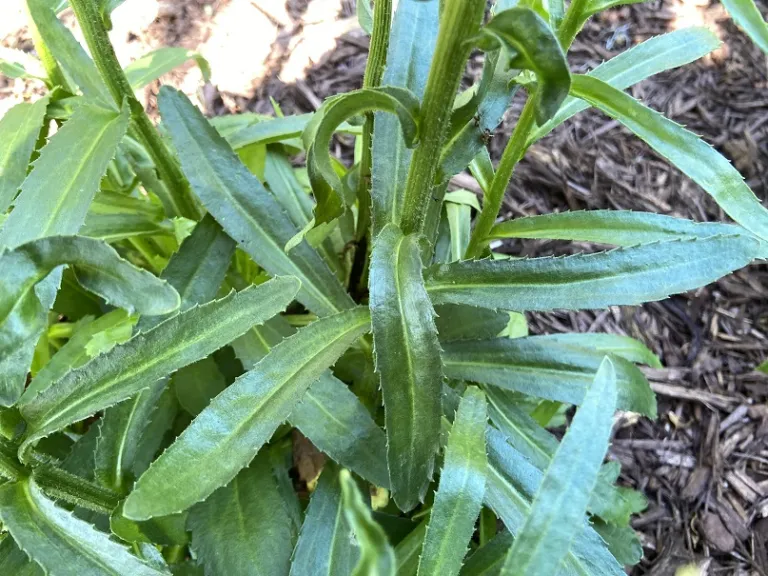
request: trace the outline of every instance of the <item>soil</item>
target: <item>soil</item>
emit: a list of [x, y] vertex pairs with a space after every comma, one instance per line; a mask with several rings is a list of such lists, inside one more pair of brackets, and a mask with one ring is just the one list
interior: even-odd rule
[[[657, 303], [592, 312], [529, 314], [531, 333], [602, 331], [628, 335], [642, 340], [662, 358], [665, 368], [646, 371], [659, 398], [659, 418], [654, 422], [624, 414], [620, 419], [610, 456], [622, 462], [621, 482], [646, 492], [650, 507], [632, 522], [644, 542], [645, 558], [633, 574], [673, 575], [680, 566], [694, 561], [709, 574], [768, 574], [768, 377], [753, 368], [768, 357], [768, 265], [757, 263], [705, 288]], [[249, 110], [271, 114], [273, 98], [286, 114], [315, 110], [326, 96], [361, 87], [368, 43], [354, 19], [354, 0], [132, 0], [120, 9], [128, 22], [112, 35], [125, 62], [153, 48], [173, 44], [199, 50], [212, 62], [213, 81], [205, 86], [192, 64], [162, 79], [193, 95], [210, 116]], [[725, 16], [720, 5], [702, 0], [655, 0], [613, 10], [590, 22], [575, 43], [569, 58], [574, 71], [585, 72], [637, 42], [685, 25], [707, 25], [725, 42], [718, 51], [695, 63], [655, 77], [631, 88], [632, 95], [699, 134], [733, 162], [763, 202], [768, 195], [768, 60]], [[612, 208], [650, 211], [703, 221], [728, 219], [703, 191], [617, 124], [596, 111], [585, 111], [533, 147], [515, 174], [504, 203], [505, 218], [567, 210]], [[537, 241], [505, 243], [502, 250], [523, 255], [563, 254], [595, 247], [570, 243]], [[33, 82], [0, 80], [0, 113], [19, 100], [35, 98], [42, 88]], [[6, 17], [12, 28], [3, 30], [0, 12], [1, 45], [31, 52], [28, 30]], [[491, 143], [492, 156], [498, 159], [522, 103], [516, 101]], [[144, 96], [151, 112], [159, 81], [146, 89]], [[132, 2], [146, 4], [146, 12], [137, 15]], [[471, 188], [474, 182], [463, 176], [455, 184]], [[9, 10], [18, 0], [3, 0]]]

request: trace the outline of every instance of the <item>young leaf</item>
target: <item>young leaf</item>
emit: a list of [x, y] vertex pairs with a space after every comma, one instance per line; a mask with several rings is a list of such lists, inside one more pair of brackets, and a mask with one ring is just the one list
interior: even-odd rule
[[449, 436], [445, 454], [445, 460], [430, 517], [418, 570], [418, 576], [453, 576], [458, 574], [474, 530], [474, 526], [482, 505], [485, 488], [487, 469], [485, 434], [487, 418], [485, 397], [480, 390], [469, 386], [462, 399]]
[[326, 315], [351, 307], [354, 303], [337, 278], [314, 249], [304, 242], [295, 247], [289, 256], [282, 248], [298, 231], [273, 197], [241, 162], [223, 139], [184, 95], [165, 86], [160, 92], [159, 105], [163, 119], [181, 159], [182, 167], [198, 197], [229, 235], [260, 265], [272, 275], [294, 275], [303, 282], [297, 299], [315, 313]]
[[299, 289], [295, 278], [276, 278], [270, 281], [176, 315], [146, 333], [140, 333], [127, 342], [96, 358], [84, 366], [68, 373], [51, 387], [35, 396], [23, 396], [21, 403], [21, 410], [29, 426], [22, 449], [55, 431], [89, 416], [135, 394], [157, 380], [212, 353], [241, 335], [252, 326], [266, 320], [284, 309]]
[[621, 123], [710, 194], [729, 216], [763, 240], [768, 240], [768, 210], [760, 202], [731, 163], [708, 144], [692, 133], [626, 94], [595, 78], [587, 76], [575, 76], [571, 88], [573, 95], [588, 102]]
[[764, 52], [768, 53], [768, 25], [763, 19], [762, 15], [753, 0], [722, 0], [723, 5], [734, 20]]
[[[424, 2], [420, 0], [399, 0], [393, 22], [387, 56], [387, 64], [382, 81], [384, 85], [407, 88], [420, 100], [423, 96], [437, 39], [439, 2]], [[375, 117], [372, 150], [372, 190], [371, 194], [374, 237], [389, 221], [399, 225], [403, 199], [400, 191], [405, 188], [412, 152], [406, 145], [397, 118], [391, 114], [377, 113]]]
[[0, 214], [4, 213], [13, 201], [27, 174], [27, 167], [42, 127], [49, 99], [47, 96], [32, 104], [28, 103], [20, 103], [9, 110], [0, 121]]
[[630, 526], [618, 526], [614, 524], [607, 523], [598, 519], [593, 522], [594, 529], [606, 543], [610, 551], [621, 565], [628, 565], [632, 566], [637, 564], [643, 559], [643, 548], [638, 536]]
[[373, 519], [369, 508], [364, 502], [359, 490], [349, 472], [345, 470], [341, 470], [339, 477], [342, 491], [342, 504], [345, 516], [354, 533], [360, 549], [360, 556], [357, 564], [352, 572], [352, 576], [395, 576], [395, 559], [394, 552], [382, 528]]
[[708, 223], [699, 223], [684, 219], [651, 213], [615, 210], [596, 210], [555, 213], [519, 218], [497, 224], [491, 231], [488, 239], [522, 238], [571, 240], [581, 242], [592, 242], [624, 247], [647, 243], [686, 239], [703, 238], [718, 235], [729, 235], [745, 233], [740, 227], [716, 222]]
[[553, 117], [568, 94], [570, 83], [570, 75], [566, 59], [559, 42], [546, 22], [530, 8], [517, 7], [499, 12], [481, 31], [485, 38], [492, 40], [492, 45], [499, 45], [506, 50], [510, 57], [509, 68], [532, 70], [536, 75], [538, 84], [534, 98], [536, 103], [536, 121], [541, 125]]
[[138, 520], [179, 512], [204, 499], [219, 487], [227, 484], [249, 462], [282, 422], [286, 419], [312, 383], [360, 336], [370, 329], [370, 319], [367, 309], [356, 308], [314, 322], [279, 344], [250, 371], [239, 378], [213, 401], [154, 463], [140, 479], [125, 505], [126, 516]]
[[312, 495], [293, 555], [290, 576], [349, 576], [358, 560], [359, 552], [354, 543], [352, 529], [344, 514], [342, 506], [342, 495], [338, 469], [332, 462], [326, 462], [316, 488]]
[[56, 505], [44, 495], [33, 480], [26, 479], [13, 483], [9, 483], [0, 487], [0, 520], [20, 547], [48, 573], [64, 576], [80, 576], [84, 574], [123, 576], [127, 574], [138, 576], [156, 576], [169, 573], [155, 569], [131, 554], [124, 548], [111, 540], [108, 535], [98, 531], [92, 526]]
[[555, 575], [561, 562], [566, 558], [572, 541], [583, 528], [585, 512], [610, 440], [617, 395], [615, 373], [611, 360], [606, 358], [601, 365], [585, 397], [584, 402], [577, 412], [542, 481], [525, 523], [517, 534], [501, 571], [502, 575], [527, 575], [546, 576]]
[[393, 497], [400, 508], [407, 511], [413, 509], [424, 496], [432, 477], [435, 457], [439, 444], [442, 378], [442, 366], [433, 309], [423, 285], [420, 249], [417, 235], [404, 236], [397, 226], [392, 224], [385, 227], [376, 239], [371, 260], [369, 289], [376, 362], [376, 370], [379, 374], [384, 403], [387, 440], [387, 460]]
[[[620, 90], [624, 90], [641, 81], [658, 73], [684, 65], [699, 59], [717, 48], [721, 41], [709, 29], [702, 27], [690, 27], [677, 30], [651, 38], [621, 53], [592, 70], [588, 75], [599, 79]], [[529, 137], [527, 146], [549, 134], [552, 130], [580, 112], [590, 107], [587, 103], [574, 97], [569, 96], [552, 119], [535, 129]]]
[[[444, 344], [443, 359], [446, 375], [450, 378], [480, 382], [542, 398], [581, 405], [591, 380], [606, 354], [553, 341], [540, 336], [525, 338], [454, 342]], [[655, 397], [645, 377], [634, 365], [622, 358], [614, 358], [620, 409], [638, 412], [653, 417], [657, 414]]]
[[593, 254], [554, 258], [467, 261], [433, 267], [426, 272], [426, 287], [434, 305], [449, 303], [522, 311], [538, 311], [561, 309], [603, 308], [614, 305], [632, 305], [664, 299], [670, 295], [700, 287], [750, 263], [764, 251], [757, 240], [748, 235], [733, 235], [649, 244]]
[[254, 459], [250, 466], [239, 473], [228, 485], [217, 490], [203, 502], [195, 506], [189, 513], [188, 526], [192, 534], [192, 547], [198, 560], [206, 567], [206, 573], [236, 576], [271, 576], [288, 572], [293, 543], [291, 521], [285, 510], [277, 484], [273, 475], [267, 451], [262, 451]]
[[210, 69], [207, 61], [200, 54], [184, 48], [176, 47], [163, 47], [145, 55], [128, 65], [124, 70], [129, 83], [134, 90], [139, 90], [179, 66], [190, 60], [194, 59], [203, 74], [203, 78], [206, 82], [210, 76]]

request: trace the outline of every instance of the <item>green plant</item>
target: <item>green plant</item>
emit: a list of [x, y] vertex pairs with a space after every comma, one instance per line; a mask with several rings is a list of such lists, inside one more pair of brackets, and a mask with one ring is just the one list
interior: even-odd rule
[[[7, 535], [0, 545], [0, 574], [179, 574], [619, 574], [643, 555], [628, 519], [645, 506], [642, 495], [616, 485], [618, 463], [603, 464], [616, 408], [656, 417], [655, 397], [637, 364], [659, 365], [659, 360], [637, 340], [605, 334], [528, 336], [522, 312], [638, 304], [707, 284], [767, 254], [768, 214], [727, 160], [697, 137], [627, 96], [622, 90], [654, 73], [695, 60], [718, 45], [705, 29], [684, 30], [646, 41], [584, 76], [569, 74], [565, 52], [589, 16], [621, 2], [594, 0], [531, 2], [498, 1], [492, 19], [484, 20], [485, 0], [401, 0], [393, 17], [391, 0], [359, 1], [361, 20], [373, 33], [363, 89], [331, 98], [314, 115], [268, 118], [250, 114], [208, 120], [179, 92], [163, 87], [158, 98], [163, 127], [157, 132], [132, 91], [195, 54], [173, 49], [161, 50], [122, 71], [105, 35], [113, 2], [71, 0], [93, 61], [56, 17], [57, 1], [28, 0], [35, 43], [51, 93], [35, 104], [19, 104], [0, 123], [0, 211], [9, 211], [0, 230], [0, 448], [0, 521]], [[652, 214], [603, 211], [547, 215], [495, 223], [512, 172], [530, 144], [587, 106], [595, 106], [622, 123], [703, 187], [738, 224], [698, 223]], [[611, 244], [616, 250], [561, 258], [518, 259], [492, 253], [489, 241], [502, 238], [555, 238]], [[290, 480], [295, 428], [329, 458], [305, 509]], [[530, 95], [497, 169], [492, 166], [485, 143], [520, 86]], [[350, 169], [328, 154], [334, 133], [354, 134], [361, 146]], [[449, 178], [468, 167], [485, 191], [482, 206], [467, 192], [446, 192]], [[486, 52], [482, 81], [456, 97], [473, 46]], [[564, 405], [580, 405], [561, 443], [545, 428]], [[5, 61], [3, 73], [32, 74], [19, 63]], [[292, 167], [290, 157], [306, 151], [306, 172]], [[377, 486], [373, 511], [364, 486]], [[47, 139], [51, 120], [60, 127]]]

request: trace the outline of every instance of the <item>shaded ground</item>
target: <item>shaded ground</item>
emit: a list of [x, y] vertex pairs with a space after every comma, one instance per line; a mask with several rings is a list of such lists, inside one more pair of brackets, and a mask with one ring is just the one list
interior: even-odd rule
[[[768, 377], [752, 370], [768, 356], [768, 266], [757, 264], [713, 285], [660, 303], [594, 312], [529, 315], [533, 333], [604, 331], [625, 334], [641, 339], [661, 357], [666, 369], [647, 371], [660, 400], [658, 421], [624, 419], [619, 427], [611, 454], [623, 463], [623, 481], [647, 493], [651, 507], [633, 523], [643, 538], [647, 559], [634, 571], [638, 574], [671, 575], [681, 565], [692, 560], [708, 566], [709, 574], [768, 574]], [[199, 72], [190, 66], [166, 79], [197, 99], [210, 115], [248, 110], [271, 112], [270, 96], [288, 113], [313, 110], [329, 95], [361, 86], [368, 41], [356, 27], [352, 0], [175, 0], [130, 0], [129, 7], [144, 3], [112, 34], [124, 62], [161, 45], [181, 45], [199, 50], [212, 61], [213, 84], [201, 87]], [[719, 6], [702, 0], [654, 0], [643, 5], [617, 9], [590, 23], [576, 42], [571, 57], [572, 68], [582, 73], [639, 41], [684, 25], [705, 24], [719, 32], [725, 47], [704, 60], [643, 82], [631, 92], [655, 109], [700, 134], [733, 161], [762, 201], [768, 197], [768, 67], [765, 56], [725, 19]], [[714, 203], [696, 186], [608, 118], [588, 110], [533, 147], [513, 178], [505, 203], [506, 217], [579, 209], [615, 208], [653, 211], [702, 221], [727, 219]], [[559, 242], [513, 242], [503, 248], [515, 254], [542, 255], [591, 248]], [[38, 85], [0, 80], [0, 113], [13, 102], [34, 96]], [[26, 30], [1, 27], [13, 21], [0, 13], [0, 36], [7, 47], [31, 50]], [[491, 144], [494, 157], [498, 158], [519, 110], [517, 102]], [[145, 91], [151, 109], [155, 85]]]

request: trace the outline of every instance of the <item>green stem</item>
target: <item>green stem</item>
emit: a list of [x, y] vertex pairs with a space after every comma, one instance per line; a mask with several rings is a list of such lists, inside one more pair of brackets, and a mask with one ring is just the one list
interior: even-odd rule
[[115, 493], [85, 479], [55, 467], [49, 464], [44, 464], [33, 469], [33, 478], [43, 491], [50, 496], [93, 511], [108, 515], [116, 508], [119, 503], [120, 497]]
[[526, 143], [530, 132], [535, 124], [534, 119], [535, 105], [533, 99], [529, 96], [523, 109], [510, 139], [505, 149], [493, 180], [484, 200], [482, 210], [476, 221], [466, 253], [467, 258], [479, 257], [484, 249], [489, 234], [494, 224], [500, 210], [506, 190], [516, 166], [524, 155], [527, 148]]
[[420, 130], [420, 143], [412, 156], [403, 203], [402, 228], [406, 234], [423, 232], [429, 202], [442, 201], [442, 198], [432, 198], [436, 176], [439, 168], [442, 148], [446, 138], [454, 101], [472, 46], [467, 40], [477, 35], [483, 16], [486, 2], [482, 0], [443, 0], [441, 19], [436, 48], [428, 79], [422, 106], [422, 116]]
[[129, 103], [133, 120], [137, 129], [141, 144], [145, 146], [156, 166], [161, 178], [172, 192], [176, 206], [176, 215], [198, 220], [202, 213], [190, 191], [188, 183], [176, 162], [165, 145], [141, 104], [136, 98], [130, 85], [118, 61], [109, 39], [105, 25], [95, 0], [71, 0], [70, 4], [81, 27], [84, 36], [95, 63], [117, 106], [121, 106], [125, 100]]
[[567, 10], [564, 18], [558, 30], [558, 39], [564, 52], [567, 52], [576, 36], [583, 26], [586, 20], [582, 16], [589, 0], [572, 0]]

